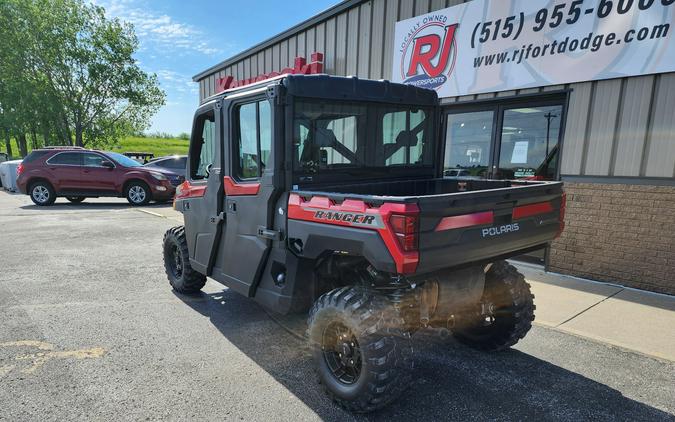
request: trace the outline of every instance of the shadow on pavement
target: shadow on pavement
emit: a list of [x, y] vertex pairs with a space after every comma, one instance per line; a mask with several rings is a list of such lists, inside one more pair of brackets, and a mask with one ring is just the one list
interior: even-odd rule
[[[263, 309], [249, 299], [226, 289], [221, 292], [191, 296], [177, 296], [194, 310], [209, 318], [211, 322], [227, 339], [325, 420], [505, 420], [673, 420], [673, 416], [652, 407], [625, 397], [618, 391], [583, 376], [516, 350], [495, 354], [479, 353], [450, 341], [444, 342], [427, 333], [416, 334], [415, 345], [417, 350], [415, 379], [405, 393], [389, 407], [368, 415], [352, 415], [336, 407], [324, 394], [314, 375], [314, 365], [305, 342], [299, 337], [304, 331], [304, 316], [279, 317], [283, 327], [272, 321]], [[278, 400], [272, 397], [261, 397], [261, 400]]]

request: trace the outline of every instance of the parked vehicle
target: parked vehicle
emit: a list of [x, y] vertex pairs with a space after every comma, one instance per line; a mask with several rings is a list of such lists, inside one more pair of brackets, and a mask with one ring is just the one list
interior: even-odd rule
[[503, 259], [547, 245], [563, 229], [564, 197], [561, 182], [527, 182], [496, 180], [463, 180], [444, 178], [439, 101], [435, 91], [394, 83], [327, 76], [287, 75], [211, 96], [196, 112], [189, 153], [187, 180], [178, 187], [174, 207], [183, 213], [184, 225], [167, 230], [164, 239], [164, 263], [170, 285], [181, 294], [200, 291], [208, 276], [278, 313], [309, 312], [308, 335], [320, 380], [328, 394], [341, 406], [356, 412], [372, 411], [391, 402], [405, 390], [412, 378], [412, 333], [429, 326], [451, 331], [458, 340], [477, 349], [494, 351], [509, 348], [526, 335], [534, 318], [533, 296], [522, 274]]
[[166, 175], [168, 176], [170, 181], [173, 186], [179, 186], [185, 179], [187, 164], [187, 156], [174, 155], [174, 156], [161, 157], [152, 160], [148, 163], [144, 165], [149, 168], [155, 168], [163, 170]]
[[18, 168], [17, 185], [21, 193], [28, 194], [36, 205], [44, 206], [53, 204], [57, 197], [64, 197], [74, 203], [78, 203], [89, 197], [124, 197], [133, 205], [144, 205], [152, 200], [161, 201], [172, 200], [176, 188], [169, 181], [170, 174], [161, 169], [146, 168], [132, 159], [118, 153], [62, 147], [60, 148], [40, 149], [32, 151]]
[[142, 152], [124, 152], [123, 155], [136, 161], [142, 164], [146, 164], [151, 161], [154, 157], [154, 153]]
[[22, 160], [13, 160], [11, 161], [7, 161], [0, 163], [0, 187], [2, 187], [6, 190], [13, 192], [17, 191], [17, 186], [16, 182], [17, 178], [17, 170], [19, 166], [22, 162]]

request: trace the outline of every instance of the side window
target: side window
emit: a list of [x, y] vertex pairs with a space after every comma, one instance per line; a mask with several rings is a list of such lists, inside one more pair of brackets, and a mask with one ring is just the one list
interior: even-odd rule
[[215, 155], [215, 120], [213, 111], [209, 111], [199, 116], [197, 120], [192, 137], [190, 154], [191, 164], [190, 177], [194, 180], [204, 179], [208, 177], [207, 168], [213, 164]]
[[76, 152], [70, 153], [66, 152], [64, 153], [59, 153], [47, 160], [48, 164], [63, 165], [71, 165], [71, 166], [75, 165], [77, 166], [82, 165], [82, 160], [81, 162], [82, 154], [80, 153], [74, 153]]
[[183, 158], [176, 158], [174, 159], [169, 159], [164, 161], [161, 165], [162, 166], [166, 168], [177, 170], [184, 169], [186, 164], [186, 160]]
[[268, 101], [265, 100], [242, 105], [237, 108], [236, 113], [238, 123], [236, 136], [235, 171], [236, 177], [240, 179], [251, 179], [260, 177], [269, 161], [271, 154], [272, 135], [271, 128], [271, 109]]
[[83, 159], [83, 165], [89, 167], [102, 167], [101, 163], [104, 161], [109, 161], [100, 155], [92, 153], [84, 153], [83, 155], [82, 153]]

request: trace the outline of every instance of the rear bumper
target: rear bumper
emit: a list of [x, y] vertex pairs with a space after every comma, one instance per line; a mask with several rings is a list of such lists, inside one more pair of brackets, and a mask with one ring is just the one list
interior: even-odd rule
[[492, 237], [482, 237], [482, 228], [466, 230], [458, 235], [455, 243], [447, 244], [437, 248], [426, 248], [420, 251], [420, 260], [415, 274], [423, 274], [446, 268], [455, 267], [470, 263], [489, 261], [509, 256], [515, 256], [539, 246], [544, 246], [555, 239], [560, 229], [560, 223], [556, 220], [542, 221], [518, 221], [519, 231]]
[[16, 184], [17, 188], [21, 194], [27, 194], [27, 180], [20, 175], [16, 180]]

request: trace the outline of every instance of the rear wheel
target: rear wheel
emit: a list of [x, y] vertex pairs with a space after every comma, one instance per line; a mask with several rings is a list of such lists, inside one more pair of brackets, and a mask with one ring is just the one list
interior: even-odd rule
[[309, 315], [309, 338], [317, 368], [319, 379], [329, 396], [337, 403], [348, 410], [356, 412], [370, 412], [385, 406], [397, 397], [406, 387], [409, 381], [412, 364], [412, 348], [410, 338], [401, 331], [393, 307], [386, 299], [356, 287], [346, 287], [331, 291], [321, 296], [314, 305]]
[[127, 199], [130, 204], [136, 206], [145, 205], [149, 203], [151, 199], [151, 193], [149, 188], [147, 184], [143, 182], [139, 181], [133, 181], [129, 183], [126, 189], [126, 193], [125, 194]]
[[30, 188], [30, 195], [31, 199], [36, 205], [41, 206], [48, 206], [53, 204], [56, 199], [56, 195], [54, 190], [50, 183], [43, 181], [39, 181], [32, 184]]
[[459, 328], [453, 330], [453, 336], [462, 343], [474, 348], [487, 351], [497, 351], [509, 348], [523, 338], [531, 328], [535, 307], [529, 285], [522, 274], [512, 265], [503, 260], [494, 263], [486, 275], [484, 291], [480, 305], [474, 314]]
[[72, 203], [80, 203], [84, 201], [85, 199], [85, 197], [80, 197], [66, 196], [66, 199]]
[[187, 243], [185, 237], [184, 226], [178, 226], [170, 229], [165, 233], [163, 244], [164, 260], [165, 270], [169, 281], [173, 289], [181, 293], [194, 293], [202, 289], [206, 282], [206, 276], [193, 270], [190, 264]]

